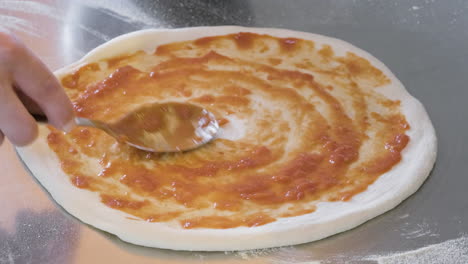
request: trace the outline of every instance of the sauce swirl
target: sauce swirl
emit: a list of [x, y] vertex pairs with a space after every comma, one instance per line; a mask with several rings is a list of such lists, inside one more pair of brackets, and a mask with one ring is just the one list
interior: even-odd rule
[[[185, 153], [159, 154], [143, 152], [119, 143], [101, 131], [89, 128], [77, 128], [66, 135], [50, 127], [48, 144], [57, 155], [65, 172], [76, 187], [99, 193], [105, 205], [150, 222], [164, 222], [184, 228], [231, 228], [241, 226], [253, 227], [270, 223], [281, 217], [290, 217], [314, 212], [319, 201], [349, 201], [355, 195], [366, 190], [380, 175], [392, 169], [401, 159], [401, 153], [410, 140], [405, 133], [410, 127], [401, 112], [399, 102], [387, 99], [377, 91], [379, 87], [389, 84], [390, 80], [367, 60], [351, 53], [338, 57], [329, 45], [319, 46], [312, 41], [293, 38], [281, 38], [250, 33], [241, 33], [167, 44], [156, 48], [153, 54], [139, 52], [102, 61], [98, 64], [89, 64], [62, 78], [62, 84], [71, 97], [77, 114], [84, 117], [106, 121], [116, 120], [137, 104], [160, 100], [183, 101], [198, 104], [214, 114], [225, 131], [239, 136], [235, 139], [219, 138], [199, 149]], [[241, 125], [237, 120], [243, 120], [246, 125]]]

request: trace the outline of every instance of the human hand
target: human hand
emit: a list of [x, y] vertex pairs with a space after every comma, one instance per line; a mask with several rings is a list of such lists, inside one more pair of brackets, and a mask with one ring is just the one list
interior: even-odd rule
[[47, 118], [49, 123], [60, 129], [67, 131], [71, 129], [74, 125], [74, 115], [72, 105], [69, 99], [58, 81], [46, 66], [19, 40], [12, 35], [7, 33], [0, 32], [0, 144], [2, 143], [5, 136], [14, 144], [20, 146], [26, 145], [30, 143], [36, 138], [38, 131], [37, 123], [30, 113], [43, 113]]

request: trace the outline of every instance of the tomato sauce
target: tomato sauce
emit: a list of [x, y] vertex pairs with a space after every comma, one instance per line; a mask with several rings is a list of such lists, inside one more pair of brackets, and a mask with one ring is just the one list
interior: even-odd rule
[[[410, 140], [406, 132], [410, 127], [401, 113], [399, 102], [386, 99], [373, 90], [390, 82], [386, 76], [363, 58], [351, 53], [337, 57], [330, 46], [318, 47], [313, 42], [294, 38], [278, 38], [250, 33], [238, 33], [158, 46], [153, 54], [132, 54], [102, 61], [100, 65], [107, 64], [107, 70], [92, 63], [62, 78], [62, 84], [71, 96], [77, 115], [106, 121], [118, 119], [136, 105], [158, 100], [181, 100], [198, 104], [214, 114], [222, 127], [237, 129], [230, 117], [246, 121], [246, 132], [238, 139], [219, 138], [201, 148], [189, 152], [158, 154], [141, 151], [120, 143], [103, 132], [93, 128], [78, 128], [67, 134], [51, 128], [48, 138], [49, 146], [57, 155], [65, 172], [75, 187], [99, 193], [103, 204], [149, 222], [166, 222], [179, 225], [184, 228], [231, 228], [241, 226], [253, 227], [273, 222], [280, 218], [312, 213], [320, 201], [348, 201], [400, 162], [402, 152]], [[165, 124], [156, 116], [145, 130], [155, 129]], [[111, 72], [106, 78], [90, 81], [103, 70]], [[154, 59], [154, 65], [140, 66], [138, 61]], [[379, 106], [371, 108], [367, 102]], [[192, 114], [181, 111], [182, 116]]]

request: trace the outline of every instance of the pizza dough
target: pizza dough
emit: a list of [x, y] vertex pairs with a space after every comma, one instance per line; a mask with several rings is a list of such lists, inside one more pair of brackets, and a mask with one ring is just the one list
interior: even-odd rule
[[[32, 173], [51, 194], [54, 199], [70, 213], [84, 222], [102, 230], [115, 234], [123, 240], [140, 245], [179, 250], [196, 250], [211, 251], [255, 249], [304, 243], [324, 238], [352, 228], [394, 207], [418, 189], [430, 172], [436, 157], [436, 139], [434, 130], [425, 109], [418, 101], [408, 94], [402, 85], [390, 71], [380, 62], [369, 54], [343, 41], [323, 36], [307, 33], [278, 29], [232, 27], [234, 26], [206, 27], [165, 30], [146, 30], [127, 34], [110, 41], [92, 51], [81, 60], [56, 72], [59, 79], [87, 64], [136, 52], [142, 50], [150, 54], [154, 52], [156, 47], [169, 43], [198, 39], [204, 37], [248, 32], [282, 38], [287, 47], [295, 43], [297, 39], [310, 40], [323, 54], [334, 53], [336, 57], [357, 56], [365, 65], [367, 60], [372, 66], [364, 69], [377, 68], [365, 74], [381, 75], [382, 83], [371, 89], [389, 99], [388, 104], [399, 101], [398, 108], [404, 116], [409, 127], [404, 128], [406, 136], [410, 139], [402, 151], [401, 161], [360, 192], [349, 196], [349, 199], [340, 194], [344, 201], [331, 201], [320, 200], [313, 203], [313, 209], [307, 213], [289, 217], [277, 217], [272, 221], [267, 221], [256, 226], [235, 226], [228, 228], [207, 228], [203, 226], [188, 229], [173, 223], [143, 221], [131, 214], [106, 206], [97, 192], [78, 188], [71, 182], [69, 177], [63, 170], [63, 163], [48, 144], [49, 127], [40, 127], [40, 137], [30, 146], [18, 148], [18, 153]], [[220, 135], [221, 139], [240, 142], [253, 124], [245, 123], [234, 114], [229, 118], [230, 126]], [[318, 69], [313, 81], [332, 91], [334, 87], [327, 87], [319, 77], [327, 74], [325, 69]], [[282, 73], [299, 69], [307, 73], [307, 65], [301, 68], [301, 63], [295, 63], [293, 68], [284, 66]], [[258, 99], [255, 105], [260, 108], [275, 108], [274, 104], [265, 106], [260, 103], [267, 100]], [[358, 77], [361, 66], [350, 64], [346, 71], [356, 70]], [[289, 133], [290, 139], [301, 133], [300, 129]], [[362, 157], [372, 156], [372, 152], [358, 154]], [[350, 111], [347, 115], [354, 117], [359, 113]], [[360, 85], [374, 85], [357, 80]], [[372, 105], [374, 111], [379, 112], [379, 106]], [[344, 100], [338, 103], [345, 105], [351, 103]], [[373, 149], [363, 144], [360, 149]], [[269, 60], [271, 64], [281, 64], [281, 62]], [[315, 97], [311, 95], [307, 99], [313, 101]], [[226, 69], [230, 69], [228, 63], [224, 62]], [[278, 120], [286, 118], [278, 114]], [[261, 71], [254, 73], [261, 77]], [[320, 109], [320, 101], [315, 103]], [[384, 148], [394, 148], [386, 144]], [[366, 97], [373, 98], [370, 92]], [[274, 81], [275, 76], [268, 77]], [[371, 138], [376, 135], [365, 135]], [[318, 110], [326, 112], [326, 108]], [[338, 91], [337, 98], [341, 98]]]

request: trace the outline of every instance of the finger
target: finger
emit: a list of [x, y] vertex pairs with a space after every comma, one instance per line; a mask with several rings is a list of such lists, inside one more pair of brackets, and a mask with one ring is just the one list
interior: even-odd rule
[[29, 144], [37, 137], [38, 131], [37, 124], [25, 108], [13, 90], [13, 89], [5, 80], [0, 86], [0, 104], [1, 108], [0, 115], [0, 129], [5, 136], [15, 145], [21, 146]]
[[0, 146], [1, 146], [4, 140], [4, 133], [3, 135], [2, 131], [0, 131]]
[[20, 100], [26, 108], [27, 109], [29, 113], [34, 114], [44, 115], [43, 111], [42, 110], [38, 104], [30, 97], [20, 90], [16, 88], [16, 90], [14, 87], [14, 90]]
[[58, 128], [68, 131], [74, 126], [74, 115], [72, 105], [68, 97], [56, 78], [50, 71], [29, 49], [19, 42], [15, 51], [16, 58], [15, 58], [12, 72], [15, 83], [24, 94], [33, 99], [42, 110], [47, 117], [50, 123]]

